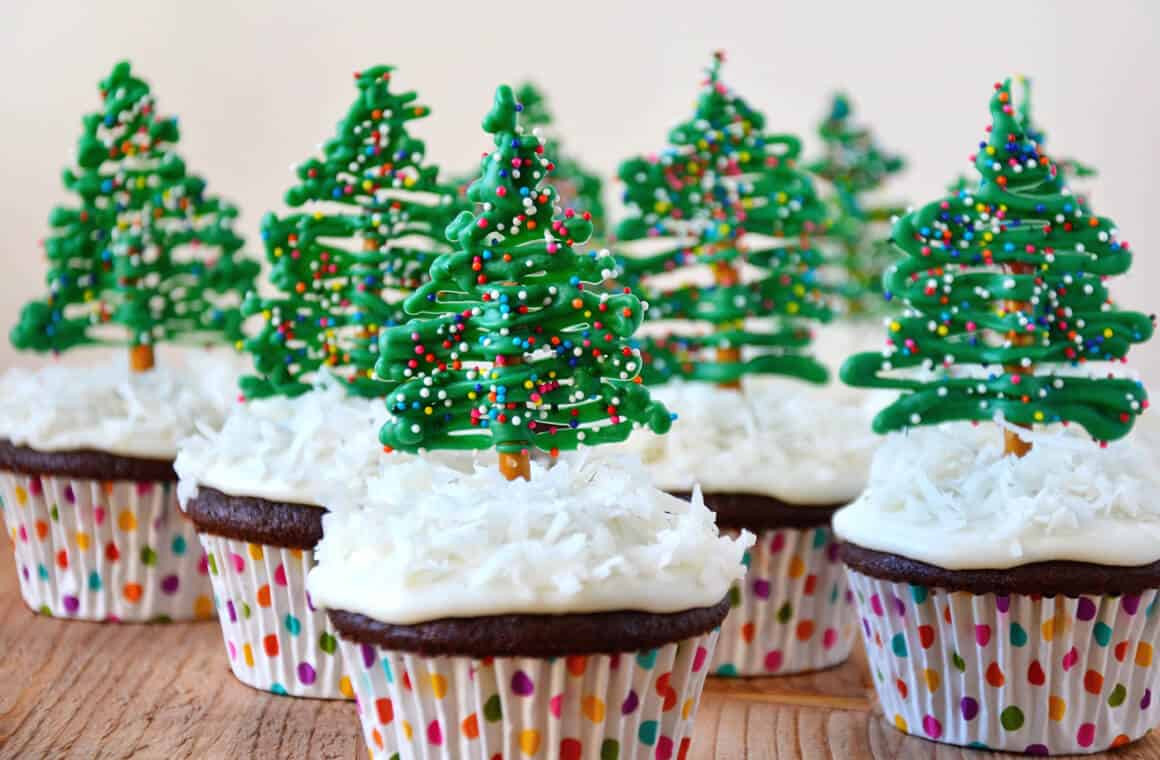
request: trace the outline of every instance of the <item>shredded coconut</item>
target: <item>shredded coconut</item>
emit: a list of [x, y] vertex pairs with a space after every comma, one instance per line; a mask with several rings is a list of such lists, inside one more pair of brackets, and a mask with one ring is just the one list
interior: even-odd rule
[[754, 542], [750, 533], [737, 538], [719, 535], [711, 512], [697, 493], [690, 503], [651, 488], [646, 474], [634, 458], [582, 452], [565, 454], [550, 470], [533, 461], [531, 480], [506, 481], [494, 466], [481, 465], [466, 473], [429, 460], [412, 459], [381, 467], [378, 475], [367, 481], [362, 502], [352, 490], [338, 490], [324, 521], [324, 537], [315, 554], [320, 563], [311, 573], [308, 586], [314, 599], [325, 606], [361, 613], [385, 622], [409, 624], [440, 618], [515, 613], [552, 613], [626, 610], [673, 612], [717, 604], [744, 573], [742, 554]]
[[869, 431], [875, 409], [873, 395], [842, 395], [789, 380], [755, 379], [746, 381], [744, 394], [705, 383], [670, 383], [652, 390], [653, 395], [679, 416], [668, 434], [660, 436], [644, 431], [636, 431], [624, 446], [640, 455], [658, 487], [672, 491], [689, 490], [697, 483], [708, 492], [741, 492], [765, 494], [799, 505], [847, 503], [858, 495], [864, 486], [874, 448], [880, 440]]
[[226, 493], [315, 505], [326, 497], [322, 485], [349, 487], [377, 467], [379, 460], [387, 457], [378, 441], [378, 430], [388, 417], [383, 400], [348, 397], [338, 383], [325, 377], [315, 389], [295, 398], [275, 397], [235, 403], [223, 425], [199, 422], [196, 434], [182, 441], [175, 466], [180, 478], [178, 497], [183, 506], [196, 494], [199, 485], [210, 486]]
[[239, 366], [237, 358], [225, 351], [211, 352], [186, 352], [145, 373], [133, 373], [123, 358], [87, 366], [50, 365], [39, 369], [10, 369], [0, 379], [0, 438], [42, 451], [92, 449], [119, 455], [171, 460], [176, 454], [178, 441], [193, 432], [196, 424], [219, 425], [237, 394], [236, 380]]
[[[872, 464], [869, 486], [862, 497], [835, 517], [835, 527], [842, 538], [869, 548], [895, 553], [950, 569], [1001, 568], [1037, 561], [1070, 560], [1116, 565], [1146, 564], [1160, 559], [1160, 469], [1157, 457], [1160, 434], [1142, 426], [1126, 438], [1102, 448], [1078, 427], [1056, 427], [1030, 432], [1001, 422], [997, 425], [957, 423], [887, 435]], [[1001, 426], [1017, 432], [1034, 445], [1025, 457], [1003, 456]]]

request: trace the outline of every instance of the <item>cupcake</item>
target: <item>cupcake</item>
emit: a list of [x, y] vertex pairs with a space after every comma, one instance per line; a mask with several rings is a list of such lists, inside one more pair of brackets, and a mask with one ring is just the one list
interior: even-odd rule
[[1160, 679], [1152, 654], [1160, 643], [1160, 516], [1152, 497], [1157, 485], [1155, 445], [1142, 431], [1129, 435], [1136, 416], [1148, 405], [1140, 380], [1086, 368], [1123, 359], [1130, 346], [1152, 336], [1152, 319], [1111, 305], [1106, 278], [1126, 272], [1132, 257], [1111, 223], [1074, 197], [1013, 107], [1009, 81], [996, 86], [991, 102], [992, 125], [974, 163], [982, 177], [976, 187], [910, 212], [895, 223], [892, 239], [902, 258], [886, 275], [886, 286], [907, 308], [891, 323], [886, 351], [853, 355], [841, 371], [847, 383], [904, 391], [874, 421], [875, 431], [890, 434], [875, 456], [867, 492], [834, 518], [858, 607], [875, 683], [886, 717], [902, 731], [956, 745], [1038, 754], [1098, 752], [1138, 739], [1160, 720], [1152, 699]]
[[185, 367], [155, 367], [155, 345], [183, 341], [202, 343], [236, 338], [241, 320], [238, 304], [257, 272], [257, 264], [236, 255], [243, 242], [231, 229], [237, 209], [207, 193], [205, 181], [187, 171], [177, 152], [177, 119], [160, 116], [148, 85], [132, 74], [128, 63], [119, 63], [100, 84], [102, 109], [85, 117], [75, 165], [62, 175], [75, 205], [53, 209], [46, 241], [48, 296], [26, 304], [9, 336], [17, 349], [57, 353], [88, 345], [125, 345], [129, 361], [9, 371], [0, 381], [0, 486], [24, 598], [32, 609], [50, 615], [91, 620], [151, 621], [202, 618], [212, 613], [206, 568], [191, 528], [177, 510], [174, 464], [177, 442], [199, 423], [218, 424], [224, 415], [234, 368], [228, 362], [190, 353]]
[[12, 369], [0, 378], [0, 490], [8, 532], [12, 538], [22, 597], [33, 611], [59, 617], [104, 621], [188, 620], [209, 617], [213, 610], [204, 559], [193, 530], [177, 508], [174, 458], [178, 439], [192, 431], [195, 420], [218, 421], [224, 416], [234, 369], [229, 363], [199, 358], [197, 376], [179, 367], [158, 368], [146, 373], [133, 373], [125, 363], [111, 362], [81, 367], [52, 366], [36, 370]]
[[[556, 191], [547, 180], [555, 166], [537, 137], [517, 126], [518, 105], [510, 87], [501, 86], [482, 125], [495, 139], [467, 196], [480, 203], [478, 214], [463, 212], [446, 230], [459, 249], [437, 258], [427, 282], [404, 302], [416, 320], [383, 332], [378, 375], [402, 381], [387, 397], [391, 415], [379, 438], [387, 447], [426, 457], [387, 468], [351, 489], [339, 481], [326, 501], [322, 542], [307, 584], [315, 602], [327, 608], [357, 696], [363, 731], [372, 757], [489, 759], [501, 755], [643, 758], [684, 756], [720, 623], [728, 612], [727, 588], [742, 572], [740, 557], [752, 538], [721, 537], [701, 500], [683, 501], [652, 488], [638, 464], [560, 451], [621, 441], [639, 424], [663, 433], [672, 417], [636, 380], [641, 360], [627, 340], [640, 323], [642, 307], [636, 296], [599, 294], [594, 288], [613, 272], [611, 256], [575, 252], [592, 231], [585, 216], [555, 209]], [[429, 457], [442, 449], [497, 450], [497, 459], [466, 473], [446, 469]], [[545, 467], [533, 451], [551, 454]]]
[[384, 469], [382, 477], [368, 481], [368, 491], [391, 497], [347, 510], [336, 504], [324, 518], [324, 535], [308, 585], [315, 601], [328, 608], [359, 702], [360, 718], [372, 756], [484, 758], [545, 752], [563, 757], [678, 757], [691, 741], [692, 724], [720, 626], [728, 610], [727, 589], [742, 573], [743, 540], [720, 536], [703, 502], [677, 499], [647, 486], [647, 474], [629, 458], [621, 461], [563, 454], [550, 470], [533, 461], [529, 480], [506, 481], [492, 465], [466, 474], [423, 460]]
[[321, 537], [323, 508], [317, 503], [316, 487], [323, 472], [357, 478], [382, 452], [358, 445], [374, 434], [386, 417], [381, 400], [348, 397], [341, 386], [332, 382], [294, 398], [275, 397], [236, 404], [223, 424], [214, 429], [208, 426], [182, 442], [176, 465], [180, 478], [178, 494], [204, 550], [231, 670], [242, 683], [278, 694], [324, 698], [351, 698], [354, 694], [341, 666], [335, 633], [306, 593], [306, 574], [314, 564], [313, 549]]
[[843, 571], [829, 526], [832, 513], [858, 495], [864, 483], [874, 436], [855, 433], [867, 424], [860, 398], [824, 390], [830, 371], [810, 353], [813, 324], [832, 318], [817, 277], [822, 255], [811, 247], [807, 235], [825, 231], [826, 209], [806, 173], [795, 167], [802, 146], [796, 136], [765, 133], [765, 117], [720, 82], [721, 53], [716, 55], [693, 118], [671, 130], [668, 149], [658, 155], [627, 160], [620, 168], [629, 215], [617, 227], [623, 279], [649, 302], [641, 345], [644, 378], [678, 418], [669, 436], [634, 435], [628, 446], [645, 461], [657, 487], [687, 499], [697, 483], [720, 525], [734, 532], [745, 529], [758, 533], [746, 578], [730, 591], [732, 611], [724, 627], [712, 669], [722, 676], [787, 674], [833, 666], [847, 659], [855, 634]]
[[283, 695], [338, 699], [354, 697], [338, 656], [335, 632], [307, 594], [305, 582], [322, 530], [324, 480], [358, 484], [367, 469], [400, 459], [364, 445], [387, 418], [382, 398], [392, 386], [374, 377], [378, 330], [403, 320], [398, 298], [426, 279], [426, 269], [439, 250], [448, 248], [440, 233], [456, 212], [455, 190], [439, 181], [438, 168], [425, 161], [422, 142], [410, 135], [407, 123], [429, 113], [410, 92], [391, 91], [392, 68], [378, 65], [356, 74], [357, 96], [320, 155], [299, 166], [298, 181], [286, 194], [287, 203], [303, 210], [280, 217], [269, 214], [261, 224], [275, 293], [267, 298], [250, 293], [242, 310], [262, 323], [242, 344], [252, 356], [256, 372], [241, 379], [242, 398], [220, 429], [203, 426], [199, 435], [184, 442], [178, 461], [182, 502], [197, 527], [206, 552], [228, 659], [235, 677], [252, 687]]

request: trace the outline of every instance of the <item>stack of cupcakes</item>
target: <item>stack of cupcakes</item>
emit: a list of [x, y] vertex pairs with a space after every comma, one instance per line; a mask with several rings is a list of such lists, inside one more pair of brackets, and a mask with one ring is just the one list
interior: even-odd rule
[[617, 228], [624, 280], [648, 299], [642, 354], [645, 379], [679, 418], [669, 436], [635, 435], [628, 446], [642, 457], [658, 487], [687, 499], [699, 484], [721, 527], [758, 532], [758, 542], [747, 558], [748, 576], [730, 592], [732, 606], [713, 667], [719, 675], [774, 675], [822, 668], [845, 661], [856, 638], [845, 579], [829, 524], [832, 514], [862, 491], [874, 441], [864, 430], [868, 419], [861, 405], [805, 386], [827, 382], [828, 369], [809, 354], [811, 324], [832, 318], [815, 274], [822, 261], [807, 235], [825, 230], [826, 210], [807, 175], [796, 167], [801, 142], [794, 136], [765, 133], [765, 118], [718, 80], [723, 56], [716, 55], [692, 118], [670, 132], [670, 146], [660, 155], [628, 160], [619, 169], [630, 214]]
[[323, 498], [334, 494], [320, 489], [326, 479], [359, 484], [385, 455], [380, 448], [366, 446], [387, 417], [382, 399], [392, 386], [372, 377], [378, 353], [378, 332], [404, 319], [398, 299], [424, 281], [431, 260], [447, 247], [441, 232], [457, 211], [454, 189], [439, 182], [438, 168], [426, 162], [423, 143], [408, 133], [407, 123], [430, 113], [412, 93], [391, 91], [392, 68], [381, 65], [356, 73], [357, 96], [320, 158], [312, 158], [298, 168], [299, 183], [286, 193], [287, 203], [303, 210], [281, 217], [269, 213], [261, 225], [277, 294], [266, 299], [251, 293], [243, 306], [246, 315], [261, 315], [262, 328], [244, 341], [259, 374], [241, 378], [242, 397], [222, 427], [203, 426], [199, 435], [184, 442], [178, 460], [182, 501], [197, 528], [206, 551], [230, 667], [242, 682], [273, 693], [316, 698], [353, 698], [353, 691], [341, 668], [335, 633], [306, 592], [306, 574], [314, 563], [313, 550], [322, 536]]
[[891, 434], [876, 456], [867, 493], [834, 518], [858, 604], [875, 684], [887, 718], [903, 731], [951, 744], [1037, 754], [1103, 751], [1138, 739], [1159, 721], [1154, 695], [1160, 684], [1155, 652], [1160, 643], [1160, 518], [1154, 499], [1158, 480], [1155, 442], [1129, 430], [1148, 402], [1141, 382], [1084, 368], [1123, 359], [1131, 345], [1152, 336], [1153, 319], [1112, 305], [1105, 279], [1128, 271], [1132, 257], [1111, 220], [1096, 215], [1070, 189], [1015, 108], [1009, 82], [996, 85], [991, 101], [992, 122], [973, 162], [980, 176], [977, 185], [908, 213], [894, 225], [893, 242], [902, 258], [887, 274], [886, 287], [905, 304], [906, 310], [890, 325], [886, 351], [856, 355], [842, 369], [849, 383], [904, 391], [875, 421], [875, 431]]
[[[389, 448], [418, 453], [441, 449], [497, 449], [498, 462], [464, 474], [425, 458], [388, 467], [355, 490], [336, 482], [309, 587], [315, 601], [327, 607], [351, 675], [367, 744], [374, 758], [615, 757], [624, 758], [683, 757], [720, 624], [728, 611], [727, 589], [742, 573], [741, 556], [753, 537], [720, 537], [704, 503], [683, 501], [650, 487], [637, 464], [559, 451], [623, 440], [638, 423], [663, 433], [671, 416], [637, 381], [641, 360], [626, 340], [639, 325], [643, 307], [633, 295], [603, 296], [594, 289], [615, 269], [612, 257], [580, 254], [572, 248], [588, 238], [592, 224], [582, 215], [558, 212], [556, 190], [546, 181], [554, 165], [538, 139], [517, 126], [518, 105], [509, 87], [501, 86], [483, 125], [495, 141], [467, 195], [481, 210], [463, 213], [446, 231], [459, 249], [436, 260], [430, 281], [405, 301], [407, 310], [422, 317], [383, 333], [380, 376], [403, 382], [388, 397], [391, 417], [381, 434]], [[550, 470], [532, 459], [536, 449], [559, 457]]]
[[183, 368], [155, 367], [157, 343], [233, 339], [239, 334], [241, 297], [251, 286], [259, 266], [237, 255], [243, 241], [231, 231], [236, 209], [205, 191], [205, 181], [187, 171], [177, 151], [177, 119], [161, 116], [148, 86], [121, 62], [100, 84], [103, 109], [84, 118], [75, 167], [64, 172], [65, 189], [76, 195], [76, 205], [54, 209], [50, 219], [52, 230], [44, 245], [49, 260], [47, 297], [26, 304], [10, 336], [16, 348], [56, 353], [87, 345], [127, 345], [128, 361], [9, 371], [0, 381], [0, 485], [25, 603], [43, 614], [79, 619], [137, 621], [194, 619], [213, 614], [204, 558], [193, 531], [177, 509], [174, 462], [178, 440], [194, 431], [195, 422], [219, 423], [225, 414], [235, 369], [229, 358], [190, 353]]

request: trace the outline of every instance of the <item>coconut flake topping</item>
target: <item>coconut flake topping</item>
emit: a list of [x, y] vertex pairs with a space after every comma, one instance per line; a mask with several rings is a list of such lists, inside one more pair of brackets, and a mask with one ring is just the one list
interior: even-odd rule
[[748, 532], [738, 539], [720, 535], [698, 492], [690, 503], [651, 488], [646, 473], [634, 458], [587, 451], [564, 454], [550, 470], [533, 461], [531, 480], [506, 481], [494, 466], [480, 465], [466, 474], [434, 461], [413, 459], [382, 467], [377, 477], [368, 481], [360, 503], [342, 503], [354, 493], [341, 489], [324, 520], [324, 537], [315, 554], [320, 564], [310, 573], [309, 589], [316, 603], [399, 625], [442, 618], [503, 614], [577, 613], [622, 610], [674, 612], [717, 604], [744, 573], [741, 556], [754, 539]]

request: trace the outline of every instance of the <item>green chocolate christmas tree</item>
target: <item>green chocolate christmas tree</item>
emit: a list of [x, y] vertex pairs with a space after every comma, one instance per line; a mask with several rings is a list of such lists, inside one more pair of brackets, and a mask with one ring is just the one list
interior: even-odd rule
[[624, 440], [638, 422], [662, 433], [670, 426], [670, 415], [639, 382], [640, 357], [627, 341], [641, 322], [643, 307], [634, 295], [598, 295], [589, 285], [600, 282], [616, 267], [613, 258], [574, 251], [592, 232], [588, 214], [554, 213], [558, 194], [548, 180], [553, 164], [540, 141], [517, 125], [518, 104], [510, 87], [500, 86], [482, 128], [494, 136], [495, 149], [481, 160], [481, 174], [466, 193], [478, 207], [477, 213], [463, 211], [445, 230], [457, 249], [436, 259], [430, 279], [406, 300], [407, 312], [423, 316], [382, 333], [378, 375], [404, 382], [388, 396], [388, 407], [395, 417], [382, 429], [381, 440], [387, 447], [412, 452], [430, 449], [499, 449], [501, 468], [509, 479], [528, 476], [531, 449], [551, 451]]
[[52, 233], [43, 241], [49, 264], [46, 280], [50, 291], [46, 299], [26, 303], [10, 338], [18, 349], [59, 352], [87, 344], [128, 345], [133, 370], [144, 371], [154, 366], [154, 344], [181, 340], [200, 341], [215, 337], [232, 341], [239, 337], [242, 318], [237, 306], [259, 272], [257, 263], [237, 256], [244, 242], [231, 228], [238, 212], [233, 206], [205, 192], [206, 181], [190, 173], [176, 151], [179, 133], [176, 119], [159, 115], [148, 85], [132, 74], [129, 63], [121, 61], [100, 84], [104, 110], [85, 116], [77, 151], [77, 167], [63, 172], [63, 186], [77, 197], [75, 205], [55, 208], [49, 218]]
[[[1128, 271], [1132, 259], [1126, 242], [1118, 241], [1113, 221], [1093, 214], [1073, 196], [1012, 105], [1010, 80], [996, 87], [991, 102], [992, 126], [972, 161], [981, 177], [976, 189], [961, 191], [908, 213], [894, 224], [892, 239], [901, 260], [886, 273], [887, 296], [901, 299], [906, 311], [890, 324], [886, 351], [851, 356], [842, 368], [842, 379], [850, 385], [899, 389], [906, 393], [878, 414], [873, 427], [878, 433], [953, 420], [990, 420], [999, 415], [1017, 426], [1076, 422], [1101, 442], [1124, 436], [1148, 401], [1140, 382], [1125, 378], [1084, 376], [1054, 368], [1123, 359], [1131, 345], [1152, 336], [1153, 319], [1140, 313], [1119, 310], [1111, 304], [1105, 279]], [[1006, 451], [1021, 456], [1029, 447], [1017, 434], [1006, 432]]]
[[877, 204], [867, 197], [904, 168], [902, 157], [883, 151], [868, 128], [852, 123], [852, 111], [849, 100], [844, 94], [836, 94], [833, 99], [829, 113], [818, 129], [824, 148], [824, 157], [809, 166], [810, 171], [825, 179], [834, 191], [829, 199], [832, 213], [827, 235], [837, 244], [825, 263], [839, 274], [836, 289], [845, 314], [852, 317], [872, 315], [882, 312], [881, 279], [893, 256], [882, 240], [885, 234], [882, 228], [890, 219], [905, 211], [901, 207]]
[[[670, 146], [658, 156], [632, 158], [619, 169], [629, 214], [617, 228], [623, 280], [643, 293], [649, 304], [646, 319], [668, 333], [642, 340], [646, 382], [652, 384], [680, 378], [738, 387], [743, 376], [751, 373], [791, 375], [814, 382], [825, 382], [827, 369], [806, 352], [812, 337], [804, 322], [830, 320], [815, 278], [820, 255], [810, 247], [807, 235], [825, 223], [825, 209], [806, 174], [796, 167], [801, 142], [792, 135], [764, 133], [765, 118], [719, 82], [722, 55], [717, 53], [709, 70], [693, 118], [670, 131]], [[710, 273], [705, 282], [673, 282], [674, 276]]]
[[378, 66], [355, 74], [358, 94], [332, 138], [323, 145], [321, 158], [311, 158], [296, 169], [299, 182], [286, 193], [286, 203], [303, 211], [279, 217], [271, 213], [264, 218], [261, 230], [271, 266], [270, 281], [280, 293], [270, 298], [250, 294], [243, 307], [247, 315], [261, 314], [264, 321], [260, 330], [243, 344], [253, 356], [257, 375], [241, 378], [245, 396], [297, 395], [312, 388], [320, 372], [329, 372], [353, 394], [374, 397], [385, 395], [390, 386], [373, 377], [380, 330], [406, 322], [401, 299], [425, 281], [431, 263], [449, 248], [441, 233], [462, 207], [452, 186], [439, 183], [438, 168], [425, 162], [425, 144], [408, 133], [408, 122], [427, 116], [430, 109], [416, 103], [416, 93], [390, 91], [392, 67]]

